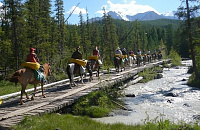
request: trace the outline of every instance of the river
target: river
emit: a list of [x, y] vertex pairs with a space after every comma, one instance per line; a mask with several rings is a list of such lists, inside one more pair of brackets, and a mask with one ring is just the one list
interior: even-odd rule
[[195, 122], [196, 120], [200, 121], [200, 89], [187, 86], [186, 84], [190, 75], [191, 74], [187, 74], [188, 66], [191, 66], [192, 62], [190, 60], [181, 62], [186, 66], [180, 66], [173, 68], [167, 69], [169, 68], [164, 68], [162, 74], [163, 78], [150, 81], [147, 83], [140, 83], [129, 86], [124, 90], [124, 94], [134, 94], [136, 97], [124, 97], [125, 105], [128, 108], [132, 111], [117, 111], [113, 112], [114, 114], [111, 113], [112, 116], [101, 118], [96, 118], [95, 120], [100, 122], [113, 124], [114, 123], [122, 123], [130, 125], [141, 124], [148, 121], [154, 122], [156, 121], [168, 119], [173, 123], [179, 123], [182, 121], [186, 123]]

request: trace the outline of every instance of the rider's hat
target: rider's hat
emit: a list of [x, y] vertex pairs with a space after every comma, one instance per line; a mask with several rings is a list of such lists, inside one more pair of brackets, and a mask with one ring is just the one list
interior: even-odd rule
[[117, 50], [120, 50], [120, 47], [118, 47]]
[[30, 50], [31, 52], [37, 50], [35, 48], [31, 47]]

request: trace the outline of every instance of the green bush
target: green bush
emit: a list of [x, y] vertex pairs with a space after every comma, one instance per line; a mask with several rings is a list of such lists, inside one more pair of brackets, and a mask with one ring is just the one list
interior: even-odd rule
[[169, 57], [171, 60], [172, 66], [177, 66], [181, 65], [181, 58], [177, 52], [172, 48], [170, 51]]
[[111, 110], [113, 108], [115, 108], [115, 106], [112, 101], [113, 99], [113, 98], [109, 96], [106, 92], [102, 91], [94, 91], [96, 92], [91, 92], [90, 94], [83, 97], [79, 98], [77, 102], [73, 107], [72, 109], [73, 109], [72, 113], [76, 115], [86, 115], [90, 117], [103, 117], [108, 114]]
[[191, 76], [190, 76], [187, 84], [190, 86], [195, 87], [199, 87], [200, 89], [200, 80], [197, 78], [196, 77], [194, 71]]

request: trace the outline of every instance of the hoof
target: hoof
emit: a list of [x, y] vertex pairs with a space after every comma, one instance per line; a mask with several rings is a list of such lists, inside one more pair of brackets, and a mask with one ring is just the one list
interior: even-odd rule
[[31, 100], [34, 100], [34, 97], [32, 95]]
[[23, 105], [24, 104], [23, 101], [20, 101], [20, 105]]
[[43, 98], [46, 98], [45, 94], [44, 96], [43, 94]]

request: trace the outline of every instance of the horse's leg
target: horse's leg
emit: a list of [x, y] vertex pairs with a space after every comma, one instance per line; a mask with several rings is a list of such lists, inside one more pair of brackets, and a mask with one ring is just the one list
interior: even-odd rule
[[46, 97], [44, 93], [44, 87], [43, 89], [44, 84], [45, 83], [41, 82], [41, 86], [42, 94], [43, 98], [47, 98]]
[[71, 85], [71, 87], [73, 83], [74, 86], [78, 86], [77, 85], [74, 81], [74, 74], [71, 75], [71, 82], [72, 80]]
[[97, 77], [99, 77], [99, 74], [100, 66], [98, 66], [97, 73]]
[[37, 84], [34, 84], [34, 90], [33, 94], [31, 98], [31, 100], [34, 100], [35, 94], [37, 90]]
[[83, 84], [83, 75], [82, 74], [80, 75], [81, 79], [81, 83]]
[[23, 93], [25, 93], [27, 99], [29, 99], [29, 97], [27, 93], [25, 91], [27, 84], [25, 85], [26, 84], [21, 84], [22, 87], [20, 100], [20, 104], [23, 105], [22, 96], [23, 98]]

